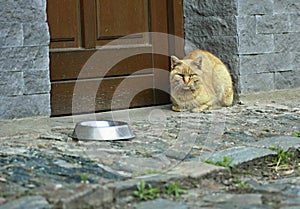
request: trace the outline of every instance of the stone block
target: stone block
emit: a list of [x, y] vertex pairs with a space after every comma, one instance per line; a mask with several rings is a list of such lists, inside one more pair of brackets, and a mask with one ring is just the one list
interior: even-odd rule
[[22, 25], [19, 23], [6, 23], [0, 22], [0, 48], [7, 47], [15, 47], [22, 46], [23, 44], [23, 36]]
[[296, 13], [300, 11], [300, 1], [298, 0], [274, 0], [274, 12], [277, 13], [287, 13], [296, 12]]
[[189, 29], [193, 29], [190, 32], [191, 37], [193, 34], [199, 36], [232, 36], [236, 35], [236, 17], [234, 16], [211, 16], [207, 17], [199, 16], [193, 16], [193, 18], [188, 18], [190, 19], [186, 20], [187, 33], [189, 33]]
[[238, 14], [241, 15], [247, 15], [272, 14], [273, 12], [273, 0], [238, 0]]
[[274, 52], [275, 47], [274, 44], [274, 38], [273, 34], [254, 34], [244, 33], [239, 35], [239, 54], [252, 54], [267, 53]]
[[299, 67], [300, 65], [300, 53], [294, 53], [294, 57], [293, 55], [294, 58], [293, 62], [295, 67]]
[[30, 70], [24, 72], [24, 94], [34, 94], [49, 93], [50, 91], [50, 84], [49, 71], [47, 70]]
[[11, 71], [25, 71], [30, 69], [47, 70], [49, 69], [49, 51], [48, 46], [43, 46], [41, 47], [28, 47], [6, 48], [0, 48], [0, 71], [4, 72]]
[[24, 46], [36, 46], [49, 45], [50, 37], [47, 23], [25, 23], [23, 24], [24, 42]]
[[246, 76], [242, 76], [240, 77], [240, 81], [241, 93], [247, 93], [265, 91], [270, 91], [275, 89], [274, 78], [274, 73], [262, 73], [260, 74], [250, 74]]
[[293, 32], [300, 32], [300, 13], [296, 13], [298, 14], [290, 14], [290, 31]]
[[281, 89], [286, 89], [299, 88], [300, 86], [300, 78], [299, 80], [300, 74], [300, 65], [297, 69], [293, 71], [279, 72], [275, 73], [275, 88], [280, 90]]
[[158, 159], [146, 158], [126, 157], [122, 157], [124, 158], [120, 158], [116, 164], [117, 169], [120, 170], [128, 172], [137, 173], [142, 172], [148, 170], [159, 170], [157, 171], [163, 170], [166, 165], [166, 164]]
[[2, 96], [0, 98], [0, 104], [1, 102], [0, 111], [0, 118], [1, 120], [10, 119], [21, 118], [39, 116], [50, 116], [50, 95], [48, 94], [40, 94], [36, 95], [28, 95], [12, 97]]
[[194, 36], [194, 38], [192, 42], [196, 48], [204, 49], [209, 51], [219, 57], [223, 55], [236, 55], [237, 53], [237, 37], [235, 36], [214, 36], [210, 37]]
[[283, 136], [273, 136], [275, 137], [270, 137], [264, 138], [256, 142], [249, 144], [249, 146], [254, 146], [268, 148], [271, 146], [275, 147], [276, 148], [282, 148], [285, 150], [287, 150], [291, 148], [299, 148], [300, 146], [300, 139], [299, 137]]
[[187, 54], [193, 50], [197, 49], [198, 47], [195, 42], [193, 37], [190, 36], [189, 38], [187, 33], [186, 35], [185, 33], [186, 38], [185, 41], [184, 50], [186, 55]]
[[276, 34], [274, 35], [275, 49], [276, 52], [288, 52], [286, 51], [295, 52], [300, 52], [300, 33], [289, 33], [285, 34]]
[[288, 32], [289, 30], [289, 19], [288, 15], [282, 14], [273, 14], [275, 15], [270, 15], [256, 16], [257, 24], [257, 28], [256, 26], [257, 33], [279, 33]]
[[62, 203], [61, 208], [70, 208], [74, 209], [89, 208], [111, 208], [106, 206], [110, 205], [113, 201], [113, 193], [111, 190], [104, 187], [95, 187], [97, 188], [92, 188], [80, 189], [83, 191], [80, 191], [73, 195], [68, 198], [65, 198], [61, 200]]
[[238, 14], [237, 13], [237, 9], [236, 0], [229, 0], [225, 1], [221, 0], [205, 0], [197, 1], [189, 0], [185, 0], [184, 3], [184, 14], [186, 18], [188, 17], [196, 14], [202, 16], [215, 16], [216, 14], [219, 16], [228, 16], [229, 14], [234, 15]]
[[238, 34], [256, 34], [256, 17], [254, 16], [247, 15], [243, 16], [238, 16], [237, 21], [237, 30]]
[[268, 207], [269, 206], [265, 207], [263, 202], [263, 198], [264, 198], [262, 194], [258, 193], [233, 194], [228, 192], [223, 192], [225, 193], [210, 193], [204, 196], [202, 201], [203, 201], [205, 206], [207, 205], [209, 206], [213, 205], [213, 207], [204, 207], [202, 207], [206, 209], [211, 208], [218, 208], [218, 209], [222, 208], [231, 209], [235, 208], [246, 209], [255, 209], [253, 208], [260, 209], [267, 209]]
[[214, 161], [212, 162], [222, 161], [224, 157], [228, 157], [232, 159], [231, 165], [236, 165], [251, 161], [252, 160], [266, 156], [276, 154], [276, 152], [272, 151], [269, 149], [262, 148], [246, 147], [234, 147], [227, 149], [218, 151], [212, 154], [211, 155], [208, 159], [209, 160]]
[[45, 22], [46, 20], [46, 0], [26, 0], [28, 1], [20, 0], [16, 0], [12, 1], [0, 1], [0, 22], [17, 22], [21, 23], [34, 22]]
[[25, 196], [13, 201], [0, 206], [0, 209], [29, 209], [36, 208], [51, 209], [51, 206], [44, 197], [40, 196]]
[[0, 96], [13, 96], [22, 95], [23, 93], [24, 84], [23, 77], [23, 73], [21, 72], [0, 72]]
[[164, 199], [158, 198], [159, 199], [143, 202], [136, 204], [134, 208], [137, 209], [155, 209], [153, 208], [162, 209], [189, 209], [189, 207], [188, 206], [181, 203]]
[[243, 77], [244, 76], [251, 74], [282, 71], [291, 70], [294, 68], [294, 63], [295, 55], [291, 53], [271, 53], [269, 54], [250, 55], [240, 56], [240, 73]]
[[193, 161], [189, 161], [191, 162], [182, 162], [175, 167], [170, 171], [167, 173], [172, 174], [182, 176], [189, 178], [200, 179], [208, 175], [208, 174], [213, 175], [213, 173], [224, 173], [224, 174], [228, 173], [228, 169], [224, 167], [217, 166], [201, 162]]

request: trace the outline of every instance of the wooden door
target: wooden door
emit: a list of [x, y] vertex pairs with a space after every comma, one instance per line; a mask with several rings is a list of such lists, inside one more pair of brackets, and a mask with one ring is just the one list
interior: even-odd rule
[[[169, 97], [167, 93], [155, 88], [159, 85], [168, 85], [168, 79], [165, 73], [153, 69], [157, 68], [169, 70], [169, 59], [166, 55], [176, 52], [167, 36], [160, 40], [154, 40], [163, 37], [156, 37], [146, 32], [176, 33], [182, 36], [182, 4], [181, 0], [80, 0], [47, 0], [47, 12], [51, 38], [50, 47], [51, 104], [52, 116], [92, 112], [125, 108], [164, 104], [169, 102]], [[163, 55], [152, 53], [158, 49]], [[181, 45], [179, 51], [184, 51]], [[176, 24], [174, 20], [179, 17]], [[129, 92], [135, 92], [134, 96]]]

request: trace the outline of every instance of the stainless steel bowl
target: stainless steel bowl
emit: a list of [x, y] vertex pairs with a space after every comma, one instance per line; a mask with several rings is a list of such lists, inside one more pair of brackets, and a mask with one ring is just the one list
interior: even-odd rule
[[77, 123], [74, 130], [72, 137], [73, 138], [80, 140], [123, 140], [130, 139], [135, 137], [133, 133], [131, 131], [127, 123], [118, 121], [108, 121], [104, 120], [106, 121], [85, 121]]

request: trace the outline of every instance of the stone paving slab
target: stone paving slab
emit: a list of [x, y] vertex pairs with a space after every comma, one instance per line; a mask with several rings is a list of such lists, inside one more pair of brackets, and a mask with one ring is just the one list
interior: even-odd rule
[[34, 209], [32, 208], [41, 209], [50, 209], [51, 207], [50, 205], [44, 197], [40, 196], [25, 196], [27, 197], [23, 197], [11, 202], [7, 203], [3, 205], [0, 205], [0, 209]]
[[81, 209], [84, 208], [103, 208], [110, 207], [114, 199], [114, 198], [112, 190], [108, 189], [109, 188], [98, 186], [94, 186], [96, 187], [89, 188], [75, 194], [67, 198], [61, 200], [58, 207], [63, 208]]
[[283, 136], [276, 136], [272, 137], [269, 137], [262, 140], [254, 143], [248, 146], [253, 146], [269, 148], [271, 147], [278, 148], [283, 148], [281, 149], [287, 150], [293, 148], [299, 148], [300, 146], [300, 139], [299, 137]]
[[223, 161], [223, 159], [227, 157], [230, 161], [230, 166], [234, 166], [247, 162], [251, 161], [255, 159], [271, 155], [275, 155], [277, 153], [276, 152], [269, 149], [262, 148], [248, 147], [235, 147], [227, 149], [218, 151], [213, 153], [209, 155], [210, 156], [201, 160], [208, 160], [214, 162]]
[[203, 204], [201, 207], [203, 206], [209, 208], [210, 208], [230, 209], [235, 208], [243, 209], [264, 208], [270, 208], [268, 207], [264, 207], [262, 204], [262, 195], [260, 194], [210, 194], [212, 195], [208, 195], [203, 198]]
[[211, 177], [216, 174], [220, 174], [226, 178], [226, 175], [229, 175], [229, 172], [227, 168], [213, 165], [201, 162], [196, 162], [190, 161], [192, 162], [183, 162], [179, 164], [170, 171], [167, 173], [173, 174], [187, 178], [200, 179], [207, 177], [207, 175], [211, 175]]
[[186, 209], [190, 208], [188, 206], [181, 203], [175, 202], [172, 201], [159, 198], [159, 199], [151, 201], [144, 202], [136, 205], [133, 207], [136, 209], [151, 209], [155, 208], [160, 209], [158, 208], [169, 209]]

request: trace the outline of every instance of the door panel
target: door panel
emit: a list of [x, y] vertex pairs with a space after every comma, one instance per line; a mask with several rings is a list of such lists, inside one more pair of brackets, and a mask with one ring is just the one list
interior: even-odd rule
[[[148, 46], [149, 47], [124, 48], [117, 51], [113, 49], [93, 50], [78, 51], [62, 52], [50, 53], [50, 59], [51, 77], [52, 81], [57, 81], [73, 79], [77, 79], [80, 73], [80, 79], [85, 78], [121, 76], [129, 75], [138, 71], [145, 69], [150, 69], [142, 72], [152, 74], [153, 61], [151, 52], [152, 48]], [[137, 55], [124, 58], [124, 54], [137, 54]], [[113, 63], [117, 61], [119, 63]]]
[[[98, 39], [113, 39], [132, 34], [137, 33], [144, 32], [148, 31], [147, 0], [129, 0], [131, 1], [117, 0], [112, 1], [110, 0], [97, 0], [97, 31]], [[134, 18], [131, 17], [134, 16]]]
[[[118, 91], [116, 94], [115, 91], [124, 78], [114, 78], [96, 79], [64, 82], [52, 82], [51, 88], [52, 94], [51, 106], [52, 106], [53, 115], [64, 115], [72, 113], [75, 114], [92, 112], [104, 110], [117, 109], [124, 108], [124, 104], [129, 98], [133, 98], [130, 104], [131, 107], [136, 107], [147, 106], [153, 103], [154, 98], [153, 87], [153, 76], [149, 75], [126, 78], [128, 79], [124, 87], [124, 91]], [[129, 93], [135, 91], [137, 87], [143, 89], [148, 88], [144, 91], [142, 91], [133, 97]], [[74, 92], [75, 84], [78, 91]], [[95, 94], [95, 89], [96, 91], [96, 97]]]
[[51, 3], [48, 2], [47, 8], [48, 16], [48, 20], [50, 31], [51, 37], [50, 48], [58, 48], [79, 47], [79, 24], [78, 13], [79, 15], [78, 9], [79, 7], [78, 0], [50, 0]]
[[117, 39], [117, 41], [113, 42], [114, 45], [119, 44], [144, 44], [149, 42], [148, 36], [142, 35], [135, 35], [138, 33], [148, 32], [149, 27], [148, 25], [149, 21], [148, 12], [148, 0], [113, 0], [115, 1], [107, 0], [97, 0], [96, 9], [97, 17], [96, 21], [97, 27], [97, 45], [104, 45], [112, 41]]

